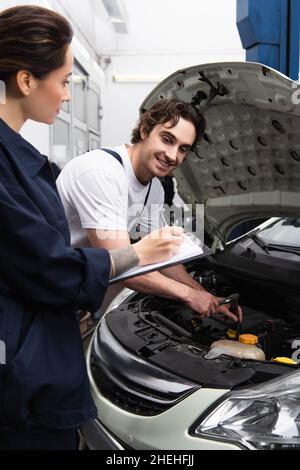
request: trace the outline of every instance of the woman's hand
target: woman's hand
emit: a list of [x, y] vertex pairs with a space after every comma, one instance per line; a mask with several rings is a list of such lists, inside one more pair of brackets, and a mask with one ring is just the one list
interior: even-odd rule
[[149, 264], [158, 263], [167, 260], [178, 252], [182, 241], [184, 232], [182, 227], [173, 226], [169, 226], [153, 232], [146, 236], [141, 240], [133, 245], [132, 246], [140, 260], [139, 265], [142, 266]]

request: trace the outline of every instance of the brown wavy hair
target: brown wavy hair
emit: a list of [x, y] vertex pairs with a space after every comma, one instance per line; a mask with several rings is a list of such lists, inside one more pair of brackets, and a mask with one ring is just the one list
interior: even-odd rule
[[62, 16], [55, 12], [45, 8], [37, 6], [24, 5], [11, 8], [5, 10], [0, 13], [0, 80], [6, 83], [11, 77], [15, 75], [21, 70], [25, 70], [29, 72], [37, 79], [43, 79], [52, 71], [57, 69], [63, 66], [65, 62], [65, 56], [68, 45], [71, 43], [73, 35], [72, 28], [67, 20]]
[[196, 131], [196, 137], [193, 146], [203, 137], [206, 126], [206, 122], [204, 117], [197, 108], [189, 103], [173, 99], [161, 99], [155, 103], [147, 110], [143, 111], [138, 122], [137, 126], [133, 129], [131, 139], [132, 144], [138, 143], [142, 140], [141, 135], [141, 129], [143, 129], [147, 136], [148, 136], [156, 125], [170, 122], [172, 127], [176, 126], [180, 118], [190, 121], [194, 126]]

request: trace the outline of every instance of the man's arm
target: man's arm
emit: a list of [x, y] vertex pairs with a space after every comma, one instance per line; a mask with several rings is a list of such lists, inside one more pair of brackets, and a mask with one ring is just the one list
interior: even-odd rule
[[183, 265], [177, 265], [161, 270], [160, 272], [164, 275], [169, 278], [177, 281], [188, 286], [199, 290], [206, 291], [205, 288], [190, 276]]
[[[209, 293], [199, 284], [190, 277], [182, 265], [177, 271], [172, 268], [164, 270], [174, 275], [174, 279], [157, 271], [124, 281], [122, 285], [133, 290], [147, 294], [152, 294], [183, 302], [198, 314], [206, 316], [220, 311], [229, 317], [235, 320], [236, 316], [231, 313], [227, 306], [218, 307], [218, 299]], [[113, 231], [88, 229], [87, 231], [90, 242], [93, 247], [100, 247], [109, 250], [125, 247], [130, 245], [129, 234], [125, 231]]]
[[[197, 291], [201, 291], [203, 294], [193, 292], [194, 295], [190, 295], [189, 300], [185, 303], [190, 304], [190, 306], [192, 309], [194, 304], [196, 306], [200, 295], [204, 302], [208, 295], [212, 295], [207, 292], [205, 288], [190, 276], [183, 265], [177, 265], [163, 270], [162, 269], [161, 273], [168, 277], [188, 286]], [[213, 296], [215, 301], [216, 312], [222, 313], [231, 318], [235, 320], [235, 317], [230, 310], [230, 305], [228, 306], [224, 305], [220, 306], [217, 305], [217, 302], [223, 299], [219, 297]], [[238, 315], [241, 322], [242, 319], [242, 311], [240, 307], [238, 307]], [[195, 308], [197, 312], [197, 308]]]

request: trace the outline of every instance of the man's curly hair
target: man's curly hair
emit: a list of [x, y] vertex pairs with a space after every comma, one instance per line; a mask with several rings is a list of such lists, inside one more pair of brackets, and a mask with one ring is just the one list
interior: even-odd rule
[[156, 125], [170, 122], [172, 127], [176, 126], [180, 118], [190, 121], [194, 126], [196, 131], [196, 137], [192, 147], [194, 147], [199, 140], [203, 137], [206, 126], [205, 118], [204, 117], [197, 108], [189, 103], [174, 99], [161, 99], [153, 104], [149, 109], [144, 111], [141, 115], [137, 125], [132, 132], [131, 143], [134, 144], [139, 142], [142, 140], [141, 135], [141, 128], [148, 136]]

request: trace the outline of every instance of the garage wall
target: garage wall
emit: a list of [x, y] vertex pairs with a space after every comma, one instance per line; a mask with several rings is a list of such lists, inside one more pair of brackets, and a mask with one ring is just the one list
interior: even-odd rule
[[[157, 84], [159, 80], [167, 76], [180, 68], [210, 62], [219, 61], [244, 60], [244, 52], [241, 45], [236, 26], [236, 0], [122, 0], [127, 10], [129, 34], [121, 34], [114, 31], [101, 0], [1, 0], [1, 9], [20, 4], [38, 4], [54, 8], [67, 15], [76, 29], [76, 39], [73, 44], [76, 59], [91, 76], [92, 82], [97, 83], [101, 91], [102, 116], [101, 131], [103, 145], [116, 145], [124, 141], [129, 141], [131, 130], [138, 117], [138, 108], [145, 97]], [[41, 124], [28, 123], [23, 130], [23, 135], [27, 138], [44, 153], [51, 155], [49, 127]], [[114, 81], [114, 79], [126, 79], [122, 82]], [[96, 62], [102, 66], [103, 70], [97, 67]], [[96, 15], [92, 12], [95, 7]]]
[[[115, 50], [103, 46], [103, 54], [111, 57], [111, 62], [106, 71], [106, 87], [103, 99], [104, 112], [103, 129], [103, 143], [106, 145], [128, 141], [131, 129], [138, 117], [138, 108], [143, 99], [156, 85], [159, 79], [167, 76], [180, 68], [209, 62], [222, 61], [244, 61], [244, 54], [236, 26], [236, 0], [124, 0], [128, 11], [129, 21], [129, 35], [117, 34]], [[125, 82], [113, 82], [114, 77], [129, 80]]]
[[[67, 17], [72, 24], [74, 31], [74, 37], [72, 45], [76, 61], [89, 77], [89, 84], [96, 90], [102, 90], [105, 86], [105, 74], [99, 65], [96, 47], [96, 31], [93, 6], [97, 3], [97, 12], [104, 17], [101, 22], [103, 30], [107, 38], [115, 36], [104, 9], [100, 8], [98, 0], [76, 0], [76, 2], [68, 0], [1, 0], [0, 5], [0, 10], [19, 5], [27, 4], [38, 5], [54, 9]], [[43, 153], [47, 155], [53, 160], [60, 164], [54, 151], [52, 127], [47, 125], [30, 121], [27, 121], [20, 133]], [[71, 147], [70, 155], [75, 156], [75, 152]], [[111, 45], [112, 41], [110, 38], [109, 42]], [[83, 12], [83, 3], [84, 5], [84, 15]]]

